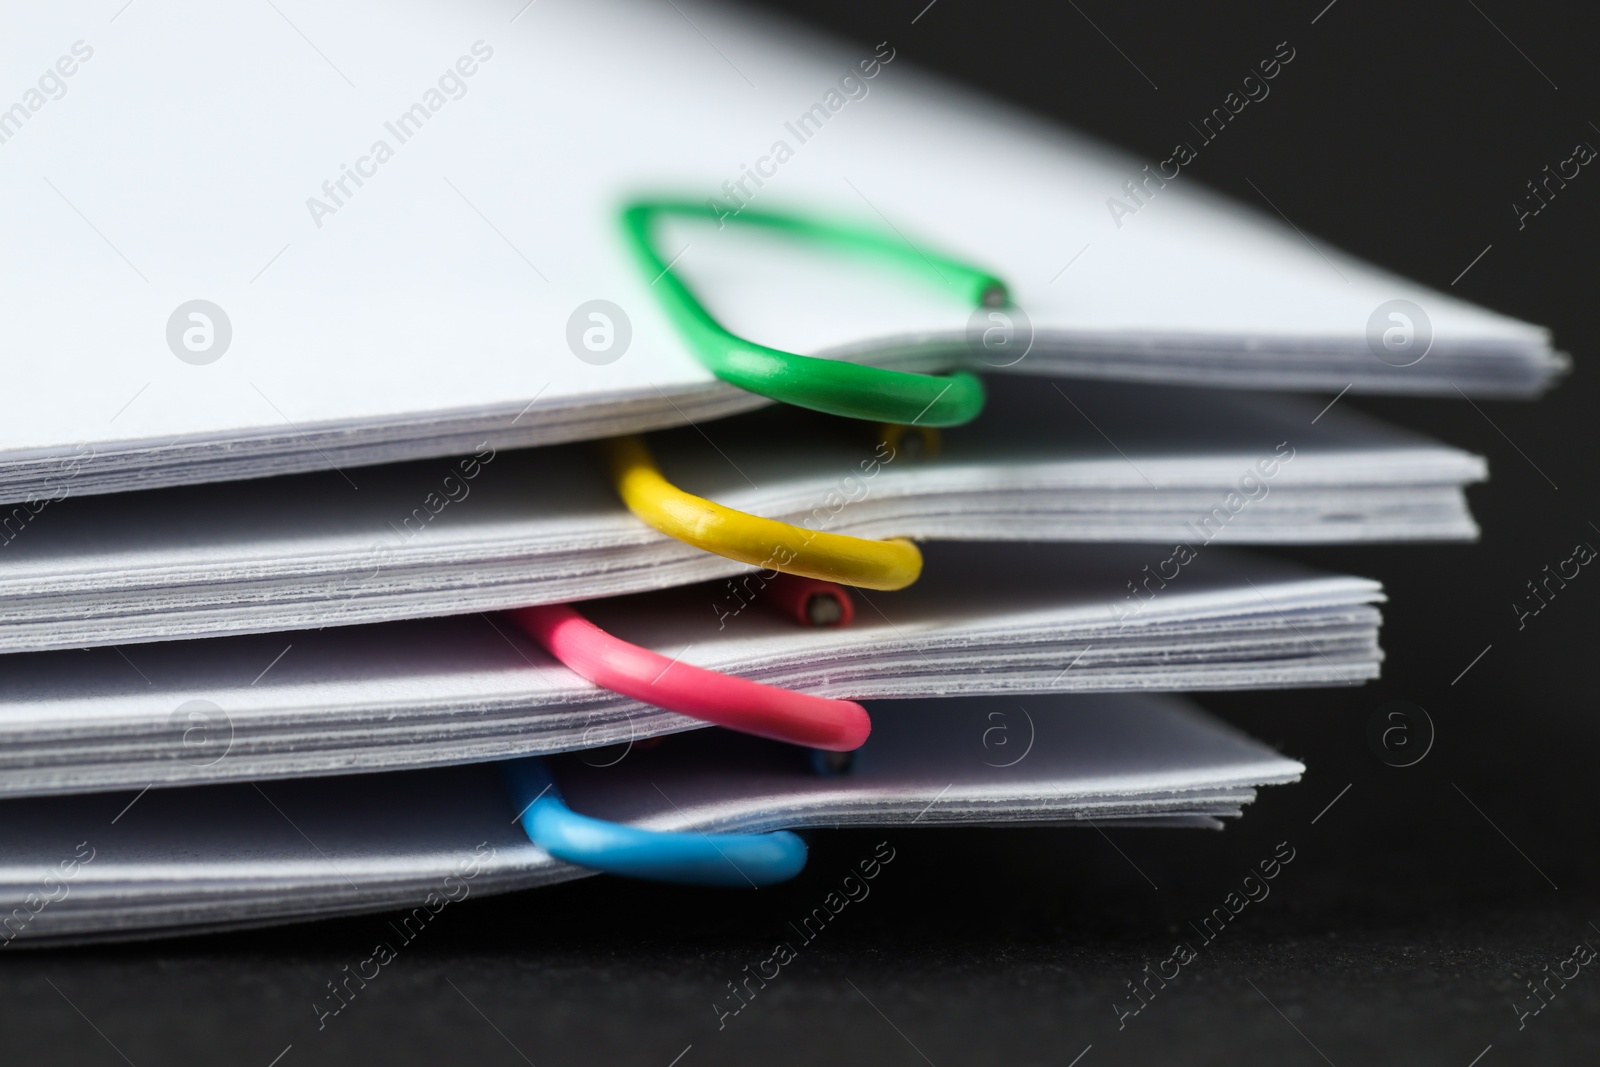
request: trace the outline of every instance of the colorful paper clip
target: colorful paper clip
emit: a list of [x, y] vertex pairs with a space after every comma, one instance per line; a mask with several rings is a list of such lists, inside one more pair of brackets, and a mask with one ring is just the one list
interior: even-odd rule
[[853, 600], [844, 588], [834, 583], [792, 575], [778, 574], [761, 586], [759, 594], [772, 608], [803, 626], [827, 627], [831, 626], [848, 627], [854, 620]]
[[734, 510], [679, 489], [664, 478], [642, 437], [628, 436], [602, 442], [615, 486], [623, 502], [638, 518], [670, 537], [722, 556], [767, 569], [863, 588], [893, 590], [910, 585], [921, 574], [922, 554], [910, 540], [899, 538], [878, 541], [812, 530]]
[[792, 832], [706, 834], [698, 831], [679, 832], [649, 830], [578, 814], [568, 808], [545, 762], [538, 757], [505, 762], [502, 766], [528, 840], [557, 859], [593, 870], [635, 878], [687, 884], [740, 887], [769, 885], [791, 879], [804, 868], [808, 851], [802, 839]]
[[621, 216], [625, 237], [666, 311], [696, 357], [718, 378], [758, 395], [808, 409], [860, 419], [933, 426], [956, 426], [972, 420], [982, 409], [985, 394], [980, 379], [964, 371], [942, 377], [866, 366], [846, 361], [805, 356], [763, 346], [731, 333], [707, 311], [654, 245], [654, 227], [660, 216], [672, 216], [755, 225], [858, 255], [871, 256], [920, 277], [938, 278], [975, 307], [1003, 307], [1008, 301], [1007, 287], [995, 275], [950, 258], [916, 249], [897, 234], [746, 208], [734, 216], [714, 211], [709, 204], [675, 200], [641, 200], [627, 205]]
[[[588, 621], [570, 605], [546, 605], [512, 610], [509, 615], [522, 630], [575, 673], [599, 686], [649, 704], [744, 733], [818, 749], [849, 751], [864, 743], [872, 728], [868, 713], [860, 704], [793, 691], [685, 664], [621, 640]], [[774, 607], [787, 612], [785, 597], [805, 605], [798, 610], [841, 613], [846, 621], [854, 612], [843, 589], [816, 584], [774, 593]], [[820, 602], [825, 599], [835, 606], [828, 608]]]

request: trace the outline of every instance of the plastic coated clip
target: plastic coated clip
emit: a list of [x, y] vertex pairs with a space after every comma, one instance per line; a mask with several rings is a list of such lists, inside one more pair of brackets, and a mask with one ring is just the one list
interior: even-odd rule
[[701, 363], [719, 378], [752, 393], [811, 410], [860, 419], [933, 426], [956, 426], [972, 420], [982, 409], [985, 394], [980, 379], [965, 371], [942, 377], [873, 367], [846, 361], [806, 356], [762, 346], [733, 334], [715, 319], [657, 251], [653, 236], [654, 223], [662, 215], [740, 222], [779, 231], [791, 236], [875, 257], [923, 277], [931, 271], [977, 307], [1003, 307], [1008, 301], [1007, 287], [996, 275], [938, 254], [924, 254], [899, 237], [866, 228], [748, 209], [731, 216], [694, 201], [639, 200], [625, 206], [621, 218], [626, 239], [669, 316]]
[[503, 763], [504, 774], [520, 813], [518, 818], [530, 841], [553, 857], [578, 866], [617, 875], [666, 882], [737, 887], [769, 885], [788, 880], [803, 870], [808, 853], [802, 838], [792, 832], [707, 834], [696, 831], [654, 831], [577, 814], [567, 807], [543, 759], [529, 758]]
[[515, 609], [508, 613], [518, 626], [568, 668], [598, 686], [649, 704], [744, 733], [830, 751], [849, 751], [864, 743], [871, 730], [870, 716], [860, 704], [793, 691], [685, 664], [621, 640], [588, 621], [570, 606], [557, 604]]
[[808, 529], [734, 510], [681, 490], [663, 477], [642, 437], [626, 436], [602, 442], [618, 495], [635, 516], [666, 535], [724, 557], [786, 573], [872, 589], [895, 590], [910, 585], [921, 574], [922, 553], [907, 539], [872, 540]]

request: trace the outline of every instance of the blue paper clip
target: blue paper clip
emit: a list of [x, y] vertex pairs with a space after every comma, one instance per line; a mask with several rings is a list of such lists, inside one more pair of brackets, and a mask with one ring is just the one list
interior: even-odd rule
[[795, 877], [805, 865], [808, 850], [800, 837], [791, 832], [706, 834], [698, 831], [678, 832], [649, 830], [577, 814], [567, 807], [543, 759], [527, 758], [502, 764], [526, 834], [533, 843], [557, 859], [593, 870], [641, 879], [688, 884], [725, 886], [770, 885]]

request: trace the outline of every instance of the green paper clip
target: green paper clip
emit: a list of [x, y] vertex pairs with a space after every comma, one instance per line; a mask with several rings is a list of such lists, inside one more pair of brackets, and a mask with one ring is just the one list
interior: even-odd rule
[[[625, 237], [671, 318], [698, 359], [721, 380], [770, 399], [821, 412], [871, 421], [939, 427], [960, 425], [976, 417], [985, 403], [981, 379], [967, 371], [941, 376], [877, 368], [844, 361], [806, 356], [762, 346], [729, 332], [705, 308], [657, 251], [652, 238], [653, 223], [661, 215], [723, 220], [724, 215], [703, 204], [673, 200], [637, 200], [621, 212]], [[993, 274], [943, 256], [923, 254], [899, 237], [856, 226], [822, 222], [789, 215], [747, 209], [726, 220], [761, 226], [820, 244], [875, 257], [926, 278], [929, 268], [976, 307], [1003, 307], [1009, 299], [1005, 284]]]

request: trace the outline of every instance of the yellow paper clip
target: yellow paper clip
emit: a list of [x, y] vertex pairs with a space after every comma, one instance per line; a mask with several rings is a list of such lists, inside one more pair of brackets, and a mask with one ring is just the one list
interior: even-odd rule
[[642, 437], [624, 436], [603, 442], [616, 490], [631, 513], [660, 532], [714, 554], [766, 569], [871, 589], [893, 590], [907, 587], [919, 577], [923, 563], [919, 549], [908, 539], [873, 540], [817, 531], [731, 509], [679, 489], [663, 477]]

